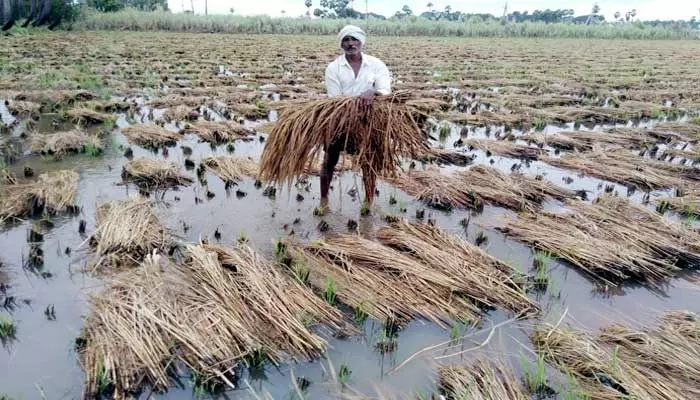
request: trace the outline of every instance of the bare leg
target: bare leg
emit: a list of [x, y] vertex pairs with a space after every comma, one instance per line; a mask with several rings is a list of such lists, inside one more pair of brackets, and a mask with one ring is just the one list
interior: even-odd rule
[[339, 160], [341, 149], [337, 146], [330, 145], [325, 153], [323, 164], [321, 170], [320, 182], [321, 190], [321, 206], [326, 206], [328, 203], [328, 194], [333, 176], [334, 170]]
[[372, 169], [368, 167], [362, 167], [362, 175], [363, 183], [365, 191], [365, 204], [367, 208], [371, 208], [375, 194], [376, 186], [376, 175]]

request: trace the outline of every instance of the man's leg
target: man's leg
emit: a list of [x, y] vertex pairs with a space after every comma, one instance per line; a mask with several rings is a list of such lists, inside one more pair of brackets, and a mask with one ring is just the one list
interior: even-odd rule
[[328, 194], [333, 176], [334, 170], [339, 160], [342, 147], [333, 143], [326, 149], [322, 166], [320, 179], [321, 191], [321, 206], [326, 206], [328, 203]]
[[362, 175], [363, 183], [365, 191], [365, 205], [368, 209], [372, 206], [376, 188], [376, 175], [373, 169], [368, 166], [363, 166], [362, 171]]

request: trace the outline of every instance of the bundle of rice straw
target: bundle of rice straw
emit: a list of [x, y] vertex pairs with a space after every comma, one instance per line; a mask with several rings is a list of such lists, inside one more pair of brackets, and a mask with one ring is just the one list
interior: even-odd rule
[[579, 202], [567, 204], [572, 211], [562, 215], [548, 213], [522, 214], [515, 218], [509, 218], [503, 231], [509, 236], [527, 243], [566, 260], [603, 283], [613, 285], [629, 279], [635, 279], [652, 286], [659, 285], [682, 266], [700, 265], [700, 234], [679, 222], [670, 220], [647, 208], [630, 203], [627, 199], [611, 196], [602, 196], [593, 205]]
[[478, 139], [469, 139], [466, 142], [470, 149], [475, 149], [497, 154], [502, 156], [523, 159], [529, 159], [536, 160], [545, 152], [542, 149], [518, 144], [504, 140]]
[[163, 127], [153, 124], [136, 124], [123, 129], [122, 132], [127, 138], [130, 143], [149, 148], [159, 148], [166, 145], [170, 145], [174, 144], [179, 140], [183, 138], [182, 134], [170, 131]]
[[148, 255], [139, 267], [116, 276], [109, 288], [91, 299], [93, 310], [86, 319], [84, 340], [85, 346], [80, 352], [86, 375], [85, 399], [92, 398], [99, 384], [106, 379], [114, 385], [115, 398], [123, 398], [149, 384], [156, 390], [165, 390], [169, 385], [168, 373], [175, 363], [184, 363], [195, 376], [207, 381], [214, 379], [234, 388], [236, 368], [239, 364], [255, 357], [278, 364], [283, 361], [314, 359], [325, 350], [326, 341], [311, 330], [320, 325], [339, 330], [348, 328], [342, 313], [314, 295], [310, 289], [283, 274], [279, 268], [245, 245], [233, 248], [205, 245], [190, 245], [185, 251], [183, 263], [174, 265], [164, 256]]
[[260, 179], [265, 182], [287, 183], [291, 185], [306, 169], [310, 162], [327, 146], [335, 140], [347, 135], [347, 145], [352, 144], [356, 151], [357, 164], [362, 168], [365, 185], [373, 184], [376, 176], [395, 176], [398, 170], [397, 156], [416, 157], [428, 150], [427, 136], [423, 133], [417, 120], [423, 116], [417, 109], [406, 104], [410, 96], [408, 92], [398, 92], [391, 95], [377, 97], [370, 110], [363, 107], [358, 97], [336, 97], [313, 101], [296, 107], [285, 109], [269, 136], [262, 157], [260, 171]]
[[99, 206], [96, 213], [96, 229], [88, 240], [94, 252], [99, 257], [94, 268], [109, 267], [120, 268], [134, 265], [156, 250], [167, 253], [173, 243], [169, 230], [162, 225], [159, 218], [154, 212], [154, 203], [147, 199], [135, 198], [130, 198], [126, 200], [108, 203]]
[[485, 400], [525, 400], [529, 398], [510, 369], [501, 362], [486, 361], [485, 359], [479, 359], [469, 367], [460, 365], [440, 366], [438, 369], [439, 385], [448, 400], [472, 399]]
[[[354, 169], [355, 165], [354, 156], [347, 154], [341, 154], [338, 162], [335, 168], [335, 172], [341, 172], [350, 171]], [[305, 174], [319, 176], [321, 172], [323, 165], [324, 154], [325, 153], [321, 152], [311, 161], [305, 170]]]
[[100, 294], [90, 297], [91, 313], [86, 317], [82, 335], [83, 345], [78, 351], [86, 375], [82, 399], [97, 399], [106, 380], [114, 386], [114, 398], [128, 398], [126, 394], [136, 392], [144, 387], [149, 386], [158, 391], [165, 390], [169, 385], [168, 368], [175, 359], [174, 334], [164, 327], [171, 321], [174, 299], [165, 288], [162, 269], [167, 262], [167, 258], [149, 254], [139, 267], [113, 278], [108, 288]]
[[440, 164], [447, 164], [461, 166], [465, 166], [470, 164], [474, 161], [474, 157], [453, 151], [436, 148], [430, 148], [427, 152], [417, 158], [418, 161], [425, 162], [436, 162]]
[[545, 360], [554, 364], [564, 372], [574, 376], [590, 398], [611, 399], [629, 398], [646, 399], [683, 400], [697, 398], [700, 393], [700, 358], [696, 357], [700, 350], [700, 320], [696, 314], [689, 312], [668, 312], [652, 327], [633, 328], [617, 325], [606, 328], [596, 337], [579, 331], [546, 325], [535, 330], [532, 336], [536, 349], [545, 356]]
[[235, 156], [221, 156], [217, 157], [210, 157], [203, 160], [201, 164], [226, 182], [232, 182], [239, 181], [245, 177], [256, 177], [258, 170], [258, 166], [256, 162], [249, 157]]
[[691, 216], [700, 216], [700, 189], [688, 193], [684, 193], [682, 196], [657, 199], [657, 203], [666, 202], [674, 211]]
[[10, 113], [15, 116], [21, 119], [31, 118], [31, 117], [39, 115], [41, 108], [41, 104], [35, 102], [27, 101], [13, 100], [7, 104], [7, 108]]
[[78, 174], [73, 171], [63, 170], [59, 171], [41, 174], [35, 182], [19, 183], [13, 180], [0, 185], [0, 223], [10, 218], [18, 218], [33, 214], [39, 214], [45, 211], [50, 214], [65, 211], [74, 206], [77, 190]]
[[389, 181], [406, 192], [431, 206], [439, 208], [449, 208], [454, 207], [479, 209], [486, 203], [497, 205], [516, 210], [529, 210], [533, 211], [540, 208], [542, 203], [549, 198], [560, 200], [576, 198], [575, 192], [557, 186], [547, 181], [515, 172], [507, 174], [491, 167], [477, 165], [466, 171], [460, 171], [450, 175], [442, 174], [438, 171], [412, 171], [397, 178]]
[[68, 110], [67, 115], [73, 120], [78, 122], [82, 122], [90, 124], [99, 124], [104, 122], [110, 119], [116, 117], [111, 114], [96, 111], [89, 108], [83, 107], [79, 107], [72, 109]]
[[215, 144], [224, 143], [247, 137], [251, 135], [255, 135], [255, 131], [236, 122], [232, 121], [217, 122], [203, 121], [198, 121], [185, 128], [185, 133], [193, 133], [198, 135], [204, 141]]
[[36, 133], [31, 135], [29, 139], [29, 148], [32, 152], [37, 153], [55, 155], [61, 155], [71, 153], [80, 153], [85, 152], [87, 148], [91, 148], [97, 151], [102, 151], [103, 146], [100, 138], [96, 135], [91, 135], [84, 131], [75, 129], [70, 131], [51, 133]]
[[143, 157], [139, 157], [128, 162], [123, 168], [122, 173], [122, 177], [124, 181], [129, 181], [134, 183], [144, 190], [152, 190], [163, 189], [178, 186], [185, 186], [192, 183], [193, 179], [180, 173], [179, 169], [175, 164], [150, 158]]

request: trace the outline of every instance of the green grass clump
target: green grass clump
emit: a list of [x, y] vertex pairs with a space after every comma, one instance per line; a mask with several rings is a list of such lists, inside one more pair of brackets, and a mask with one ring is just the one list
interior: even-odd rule
[[367, 319], [369, 317], [370, 305], [367, 301], [362, 301], [354, 310], [354, 318], [355, 322], [359, 324], [363, 324]]
[[544, 393], [550, 390], [547, 384], [547, 378], [545, 362], [543, 355], [538, 355], [533, 366], [531, 361], [521, 356], [520, 362], [522, 370], [524, 371], [524, 377], [525, 385], [529, 392], [535, 394]]
[[338, 373], [338, 377], [339, 381], [342, 386], [346, 386], [347, 383], [352, 372], [349, 368], [345, 363], [341, 363], [340, 368]]
[[328, 278], [323, 294], [323, 298], [328, 304], [332, 306], [335, 305], [336, 299], [336, 286], [335, 282], [332, 278]]
[[4, 315], [0, 315], [0, 340], [5, 341], [14, 338], [16, 331], [16, 327], [13, 322], [10, 318]]

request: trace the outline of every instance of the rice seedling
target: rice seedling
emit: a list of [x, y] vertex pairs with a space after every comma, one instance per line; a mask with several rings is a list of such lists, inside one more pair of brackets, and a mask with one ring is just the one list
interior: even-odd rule
[[39, 175], [38, 180], [25, 183], [13, 183], [5, 184], [0, 187], [0, 221], [5, 221], [10, 218], [19, 218], [27, 216], [39, 216], [45, 212], [50, 215], [55, 213], [69, 211], [75, 204], [75, 198], [77, 191], [78, 176], [74, 171], [62, 170]]
[[[557, 255], [601, 282], [613, 285], [625, 280], [634, 279], [653, 286], [668, 278], [679, 269], [678, 265], [694, 265], [700, 261], [700, 239], [698, 233], [686, 228], [680, 223], [667, 220], [655, 212], [613, 196], [602, 196], [594, 204], [570, 203], [571, 212], [563, 215], [541, 213], [537, 215], [521, 214], [515, 219], [509, 218], [503, 231], [509, 236], [533, 245], [539, 250]], [[620, 248], [626, 249], [621, 253]]]
[[49, 155], [60, 156], [72, 153], [85, 153], [91, 156], [96, 156], [102, 153], [103, 147], [101, 140], [98, 136], [92, 135], [80, 130], [74, 130], [70, 131], [51, 133], [36, 133], [29, 136], [29, 150], [35, 153]]
[[190, 177], [183, 175], [175, 164], [162, 161], [150, 158], [140, 157], [128, 162], [123, 168], [121, 176], [125, 182], [132, 182], [138, 186], [143, 190], [147, 191], [164, 189], [173, 187], [190, 185], [194, 180]]
[[478, 399], [491, 400], [524, 400], [528, 397], [510, 369], [500, 361], [487, 361], [483, 359], [479, 359], [470, 366], [452, 365], [438, 367], [438, 375], [440, 391], [445, 394], [446, 399], [451, 400]]
[[106, 203], [99, 206], [96, 215], [96, 228], [90, 237], [88, 241], [97, 259], [94, 264], [96, 269], [105, 268], [121, 268], [135, 265], [144, 260], [146, 256], [157, 250], [163, 253], [167, 253], [173, 244], [169, 230], [163, 226], [153, 209], [154, 205], [151, 201], [137, 198], [131, 198], [124, 201]]
[[358, 306], [353, 309], [353, 320], [358, 324], [362, 325], [368, 319], [370, 311], [371, 306], [369, 302], [361, 301]]
[[391, 95], [377, 98], [370, 112], [363, 109], [358, 99], [351, 97], [339, 97], [313, 101], [296, 108], [284, 110], [269, 136], [261, 161], [260, 172], [260, 179], [267, 182], [287, 183], [291, 185], [297, 177], [304, 173], [309, 161], [319, 156], [320, 150], [335, 140], [346, 140], [346, 146], [352, 145], [357, 152], [356, 159], [363, 172], [363, 178], [372, 180], [377, 176], [394, 176], [397, 172], [396, 157], [401, 156], [414, 157], [428, 149], [427, 140], [416, 120], [420, 112], [404, 103], [410, 96], [404, 92], [398, 92]]
[[10, 318], [5, 315], [0, 315], [0, 340], [3, 344], [10, 340], [11, 340], [15, 337], [17, 329], [13, 322]]
[[470, 149], [476, 149], [491, 153], [497, 154], [502, 156], [523, 159], [536, 160], [544, 153], [542, 149], [516, 144], [508, 141], [500, 140], [474, 139], [468, 139], [466, 142]]
[[323, 292], [323, 297], [326, 302], [331, 306], [335, 305], [336, 299], [336, 292], [337, 290], [336, 285], [333, 279], [329, 277], [326, 282], [325, 288]]
[[138, 145], [147, 148], [160, 148], [166, 146], [174, 145], [179, 140], [183, 138], [182, 134], [170, 131], [164, 128], [154, 124], [136, 124], [123, 129], [122, 132], [127, 138], [129, 143]]
[[521, 355], [520, 361], [522, 370], [524, 371], [524, 378], [525, 386], [530, 393], [536, 394], [549, 392], [551, 390], [547, 384], [547, 375], [544, 356], [540, 355], [537, 355], [534, 366], [530, 360]]
[[210, 157], [203, 160], [202, 165], [207, 169], [211, 171], [226, 182], [234, 182], [239, 181], [247, 177], [256, 177], [258, 170], [258, 164], [249, 157], [237, 156], [220, 156], [218, 157]]
[[238, 139], [245, 138], [256, 133], [255, 131], [236, 122], [232, 121], [216, 122], [202, 121], [198, 121], [187, 126], [184, 130], [185, 133], [197, 134], [201, 139], [207, 142], [217, 144], [229, 143], [229, 146], [233, 146], [232, 142]]
[[451, 132], [451, 127], [449, 123], [448, 122], [444, 122], [440, 125], [439, 130], [439, 138], [441, 142], [443, 142], [450, 136]]
[[341, 363], [338, 373], [338, 380], [339, 382], [343, 387], [346, 386], [352, 372], [349, 368], [346, 363]]

